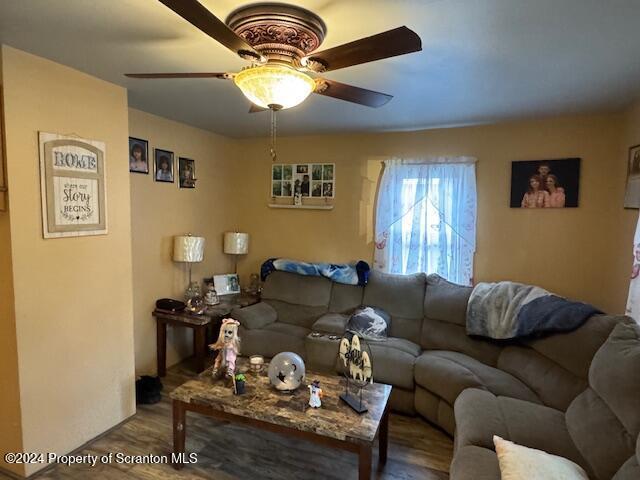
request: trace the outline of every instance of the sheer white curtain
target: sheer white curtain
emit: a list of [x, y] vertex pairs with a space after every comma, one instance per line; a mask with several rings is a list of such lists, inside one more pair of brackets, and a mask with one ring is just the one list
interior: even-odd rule
[[392, 159], [384, 162], [384, 169], [378, 194], [376, 219], [374, 268], [391, 273], [407, 274], [417, 272], [436, 273], [453, 282], [468, 285], [472, 283], [473, 273], [473, 259], [476, 242], [476, 221], [477, 199], [476, 195], [475, 158], [467, 157], [437, 157], [424, 159]]

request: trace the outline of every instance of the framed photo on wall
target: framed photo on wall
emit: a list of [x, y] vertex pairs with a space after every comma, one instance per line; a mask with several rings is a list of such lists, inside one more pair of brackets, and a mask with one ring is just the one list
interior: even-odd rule
[[149, 141], [132, 137], [129, 137], [129, 168], [130, 172], [148, 174], [149, 172], [148, 149], [148, 142]]
[[155, 181], [173, 183], [174, 181], [174, 152], [155, 148], [154, 153]]
[[640, 209], [640, 145], [636, 145], [629, 148], [626, 188], [625, 193], [624, 206], [625, 208]]
[[323, 163], [316, 164], [278, 164], [272, 165], [271, 184], [271, 197], [292, 197], [295, 193], [299, 193], [301, 197], [328, 198], [334, 198], [335, 194], [335, 164]]
[[522, 161], [512, 161], [510, 208], [578, 208], [580, 171], [580, 158]]
[[195, 172], [195, 162], [194, 160], [182, 157], [179, 157], [178, 161], [179, 185], [180, 188], [195, 188], [196, 181]]
[[71, 237], [107, 234], [106, 175], [106, 160], [105, 155], [106, 147], [104, 142], [44, 132], [39, 132], [39, 145], [43, 238]]

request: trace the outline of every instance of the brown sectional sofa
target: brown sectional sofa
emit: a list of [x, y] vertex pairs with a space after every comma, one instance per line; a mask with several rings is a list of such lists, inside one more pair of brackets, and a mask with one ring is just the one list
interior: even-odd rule
[[436, 275], [419, 274], [402, 276], [371, 272], [367, 287], [339, 285], [320, 277], [306, 277], [284, 272], [274, 272], [266, 279], [260, 304], [234, 311], [232, 315], [241, 322], [242, 354], [272, 356], [281, 351], [293, 351], [303, 356], [310, 369], [336, 371], [339, 337], [344, 332], [349, 312], [361, 304], [384, 308], [392, 317], [389, 340], [371, 344], [375, 380], [393, 385], [391, 408], [409, 414], [418, 413], [455, 437], [455, 455], [451, 471], [452, 480], [500, 479], [491, 437], [496, 434], [521, 444], [566, 457], [578, 463], [595, 479], [631, 480], [640, 478], [640, 329], [631, 318], [596, 314], [575, 331], [519, 341], [499, 342], [466, 336], [465, 323], [466, 307], [471, 288], [453, 284]]

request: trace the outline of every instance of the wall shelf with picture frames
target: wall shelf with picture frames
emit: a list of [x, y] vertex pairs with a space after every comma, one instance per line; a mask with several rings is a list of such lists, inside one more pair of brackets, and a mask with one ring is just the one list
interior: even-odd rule
[[[273, 164], [271, 170], [271, 185], [270, 195], [272, 200], [269, 206], [273, 208], [279, 208], [279, 206], [293, 206], [297, 208], [314, 207], [324, 207], [315, 209], [331, 210], [335, 196], [335, 184], [336, 172], [334, 163], [298, 163], [296, 164]], [[301, 205], [295, 205], [294, 198], [297, 191], [301, 197]]]

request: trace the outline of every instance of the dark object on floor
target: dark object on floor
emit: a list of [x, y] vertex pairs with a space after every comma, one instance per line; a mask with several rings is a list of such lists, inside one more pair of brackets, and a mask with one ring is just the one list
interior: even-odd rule
[[175, 312], [183, 311], [186, 307], [185, 303], [178, 300], [164, 298], [156, 301], [156, 308], [162, 310], [168, 311]]
[[153, 404], [158, 403], [161, 399], [161, 391], [163, 387], [159, 377], [143, 376], [140, 379], [136, 380], [136, 404]]

